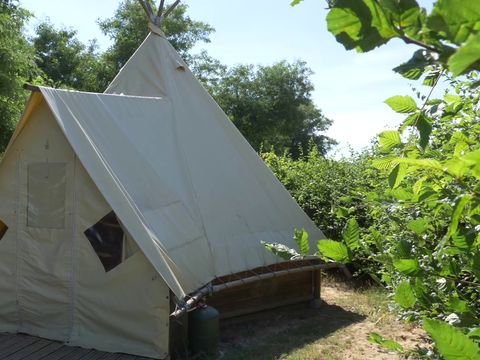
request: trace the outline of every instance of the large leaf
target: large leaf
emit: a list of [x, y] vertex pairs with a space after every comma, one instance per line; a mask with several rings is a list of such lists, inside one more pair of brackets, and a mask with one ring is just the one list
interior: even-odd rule
[[475, 0], [466, 1], [464, 0], [438, 0], [435, 5], [427, 21], [428, 26], [433, 30], [445, 34], [448, 40], [453, 43], [459, 45], [466, 41], [469, 35], [479, 30], [480, 26], [480, 2]]
[[334, 8], [330, 10], [327, 16], [327, 23], [328, 29], [346, 49], [356, 49], [361, 52], [367, 52], [385, 43], [397, 34], [396, 28], [394, 28], [381, 5], [375, 0], [358, 0], [354, 1], [348, 0], [336, 0]]
[[412, 288], [408, 282], [404, 281], [397, 286], [397, 287], [395, 291], [395, 301], [402, 307], [406, 309], [410, 308], [414, 306], [416, 302], [416, 298]]
[[344, 244], [337, 241], [331, 240], [325, 239], [327, 240], [322, 240], [318, 241], [317, 246], [320, 254], [328, 258], [337, 262], [344, 263], [348, 263], [350, 260], [350, 255], [348, 249]]
[[470, 339], [458, 329], [444, 322], [431, 319], [424, 319], [423, 324], [424, 328], [434, 341], [438, 350], [445, 360], [476, 360], [480, 359], [480, 349], [478, 345]]
[[421, 25], [419, 17], [420, 13], [420, 9], [418, 4], [416, 0], [383, 0], [382, 5], [389, 13], [390, 17], [393, 21], [396, 27], [400, 28], [407, 33], [417, 31], [419, 30]]
[[402, 144], [399, 131], [388, 130], [384, 131], [379, 134], [379, 141], [380, 149], [383, 153], [388, 152], [393, 148]]
[[[469, 70], [472, 65], [479, 62], [480, 58], [480, 33], [475, 35], [471, 35], [466, 43], [462, 46], [449, 58], [448, 63], [449, 68], [452, 73], [457, 76], [462, 74]], [[478, 69], [478, 65], [474, 67]]]
[[393, 189], [397, 188], [405, 177], [407, 173], [407, 165], [405, 164], [397, 164], [392, 170], [389, 175], [388, 179], [390, 187]]
[[294, 239], [298, 247], [299, 247], [300, 255], [304, 257], [308, 255], [310, 250], [309, 240], [309, 236], [307, 232], [303, 229], [299, 230], [295, 229], [294, 234]]
[[402, 96], [399, 95], [388, 98], [387, 100], [383, 101], [392, 108], [395, 112], [400, 113], [409, 113], [413, 112], [417, 109], [417, 105], [415, 101], [412, 97], [408, 96]]
[[350, 218], [347, 222], [344, 229], [342, 236], [345, 243], [351, 251], [359, 248], [360, 246], [360, 230], [357, 222], [355, 218]]
[[395, 259], [393, 262], [394, 267], [400, 272], [407, 275], [415, 275], [421, 270], [420, 267], [418, 260], [414, 259]]

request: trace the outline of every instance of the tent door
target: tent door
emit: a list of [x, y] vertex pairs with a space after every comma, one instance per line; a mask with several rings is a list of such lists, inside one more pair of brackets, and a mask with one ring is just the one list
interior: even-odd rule
[[28, 161], [19, 161], [19, 197], [17, 247], [17, 297], [18, 331], [62, 341], [68, 341], [73, 324], [73, 303], [74, 283], [73, 260], [74, 256], [73, 205], [74, 154], [70, 151], [64, 151], [56, 156], [54, 161], [29, 154]]

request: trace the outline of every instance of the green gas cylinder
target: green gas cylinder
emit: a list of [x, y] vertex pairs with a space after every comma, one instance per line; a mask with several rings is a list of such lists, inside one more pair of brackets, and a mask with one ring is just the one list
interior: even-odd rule
[[192, 352], [194, 354], [216, 355], [218, 351], [220, 334], [219, 327], [219, 312], [214, 308], [203, 303], [198, 305], [195, 310], [189, 313], [188, 325], [189, 329], [189, 345]]

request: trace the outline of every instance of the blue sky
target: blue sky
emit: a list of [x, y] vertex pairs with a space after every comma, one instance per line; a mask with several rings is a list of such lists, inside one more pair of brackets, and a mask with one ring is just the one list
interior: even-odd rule
[[[402, 118], [390, 110], [383, 102], [388, 97], [399, 94], [412, 94], [411, 85], [419, 85], [402, 78], [390, 69], [408, 59], [416, 48], [412, 45], [405, 45], [399, 41], [393, 41], [371, 53], [359, 54], [344, 49], [327, 30], [325, 19], [326, 13], [324, 0], [307, 0], [295, 7], [289, 7], [290, 0], [183, 0], [189, 7], [188, 13], [193, 19], [205, 21], [217, 30], [211, 37], [211, 43], [198, 46], [196, 50], [207, 49], [210, 55], [229, 65], [244, 63], [268, 65], [285, 59], [289, 61], [304, 60], [315, 73], [311, 78], [316, 88], [313, 98], [317, 106], [322, 109], [325, 115], [335, 121], [327, 134], [341, 142], [338, 152], [345, 153], [348, 146], [358, 150], [369, 144], [371, 138], [384, 129], [394, 127]], [[21, 0], [22, 5], [32, 11], [36, 17], [31, 23], [31, 27], [48, 16], [55, 25], [70, 27], [78, 31], [79, 38], [84, 42], [96, 38], [103, 49], [109, 46], [109, 39], [102, 35], [96, 23], [97, 19], [112, 16], [120, 0]], [[421, 4], [429, 9], [434, 0], [422, 0]]]

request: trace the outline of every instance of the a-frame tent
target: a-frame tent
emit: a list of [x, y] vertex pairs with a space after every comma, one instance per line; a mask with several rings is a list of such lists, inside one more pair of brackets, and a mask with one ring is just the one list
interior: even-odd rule
[[152, 31], [111, 84], [104, 95], [43, 88], [33, 92], [0, 165], [0, 332], [22, 332], [62, 341], [74, 345], [160, 358], [168, 356], [170, 290], [180, 299], [204, 286], [215, 278], [277, 263], [278, 259], [264, 249], [260, 241], [277, 242], [293, 246], [292, 233], [295, 228], [305, 228], [315, 240], [324, 236], [296, 203], [193, 75], [159, 29], [151, 24]]

